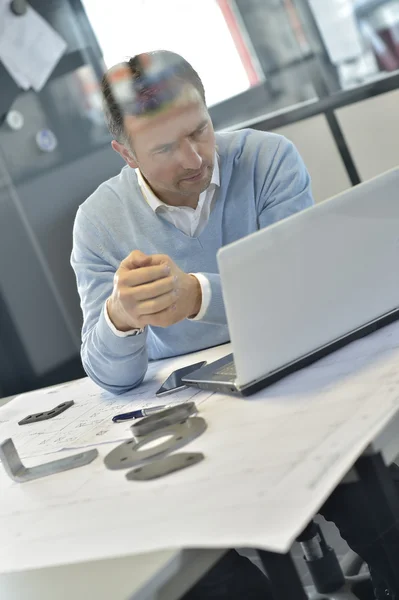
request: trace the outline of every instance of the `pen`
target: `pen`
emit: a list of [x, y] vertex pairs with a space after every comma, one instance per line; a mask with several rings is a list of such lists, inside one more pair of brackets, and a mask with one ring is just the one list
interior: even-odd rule
[[126, 413], [115, 415], [112, 419], [113, 422], [121, 422], [126, 420], [135, 419], [141, 418], [149, 415], [155, 412], [158, 412], [167, 407], [165, 406], [158, 406], [145, 409], [141, 409]]

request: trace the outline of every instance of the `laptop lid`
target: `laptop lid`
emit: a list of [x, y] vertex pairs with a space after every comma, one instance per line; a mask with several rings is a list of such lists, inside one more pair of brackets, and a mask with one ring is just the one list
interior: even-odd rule
[[249, 384], [362, 326], [399, 306], [399, 169], [395, 169], [220, 249], [218, 253], [218, 261], [228, 322], [237, 374], [236, 384], [241, 387]]

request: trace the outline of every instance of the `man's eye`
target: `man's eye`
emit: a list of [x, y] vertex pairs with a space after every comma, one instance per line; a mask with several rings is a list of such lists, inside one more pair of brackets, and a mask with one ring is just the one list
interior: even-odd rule
[[158, 149], [156, 153], [166, 153], [171, 150], [171, 147], [169, 146], [165, 146], [163, 147]]
[[207, 127], [207, 125], [205, 125], [196, 131], [196, 135], [200, 135], [206, 131]]

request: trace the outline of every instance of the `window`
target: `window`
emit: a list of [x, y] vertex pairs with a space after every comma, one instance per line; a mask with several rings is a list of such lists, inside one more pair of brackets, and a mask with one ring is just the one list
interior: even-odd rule
[[102, 4], [100, 11], [97, 0], [84, 0], [85, 9], [104, 55], [104, 60], [107, 68], [136, 54], [156, 49], [167, 49], [178, 53], [188, 60], [197, 71], [203, 81], [207, 96], [207, 104], [211, 106], [243, 92], [262, 80], [262, 73], [250, 51], [250, 41], [242, 38], [229, 2], [212, 0], [116, 0]]
[[97, 0], [82, 0], [88, 16], [103, 53], [107, 68], [135, 54], [161, 48], [174, 51], [184, 56], [198, 72], [204, 83], [208, 104], [215, 127], [221, 129], [235, 126], [302, 103], [315, 100], [388, 74], [399, 67], [399, 0], [115, 0], [103, 4], [99, 10]]

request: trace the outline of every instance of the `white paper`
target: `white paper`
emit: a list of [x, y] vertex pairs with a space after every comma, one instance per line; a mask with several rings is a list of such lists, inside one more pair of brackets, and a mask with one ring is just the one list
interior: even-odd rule
[[352, 59], [361, 57], [364, 52], [362, 41], [354, 12], [354, 4], [352, 0], [334, 0], [327, 2], [324, 0], [310, 0], [310, 5], [314, 13], [319, 28], [331, 60], [335, 65]]
[[[184, 449], [204, 452], [205, 460], [194, 467], [151, 482], [126, 481], [125, 471], [108, 471], [102, 460], [113, 445], [99, 445], [101, 456], [89, 466], [24, 484], [13, 484], [0, 469], [0, 571], [7, 572], [132, 554], [169, 548], [204, 547], [253, 547], [285, 552], [299, 533], [367, 446], [399, 412], [399, 323], [394, 324], [355, 343], [247, 399], [237, 398], [215, 394], [200, 406], [200, 413], [208, 423], [207, 431]], [[39, 457], [29, 462], [32, 466], [44, 460]]]
[[[31, 83], [29, 79], [21, 69], [20, 69], [18, 64], [15, 60], [11, 53], [2, 53], [0, 48], [0, 60], [4, 65], [7, 70], [19, 87], [26, 91], [31, 87]], [[1, 47], [1, 41], [0, 44]]]
[[67, 45], [61, 37], [29, 4], [26, 13], [20, 16], [14, 15], [10, 9], [8, 0], [0, 0], [0, 60], [19, 86], [26, 90], [31, 86], [36, 92], [41, 90], [66, 49]]
[[[191, 388], [159, 398], [155, 397], [155, 392], [172, 371], [188, 364], [198, 362], [194, 357], [181, 357], [150, 364], [144, 382], [140, 387], [122, 395], [116, 396], [102, 390], [87, 378], [45, 390], [40, 390], [21, 395], [0, 409], [0, 441], [11, 437], [21, 458], [39, 456], [67, 449], [79, 448], [124, 440], [132, 436], [131, 429], [132, 421], [113, 423], [111, 418], [118, 414], [158, 406], [167, 406], [193, 400], [198, 406], [212, 394]], [[74, 405], [53, 419], [20, 426], [18, 422], [29, 414], [50, 410], [61, 403], [74, 400]], [[229, 348], [224, 347], [211, 350], [213, 360], [229, 352]]]

